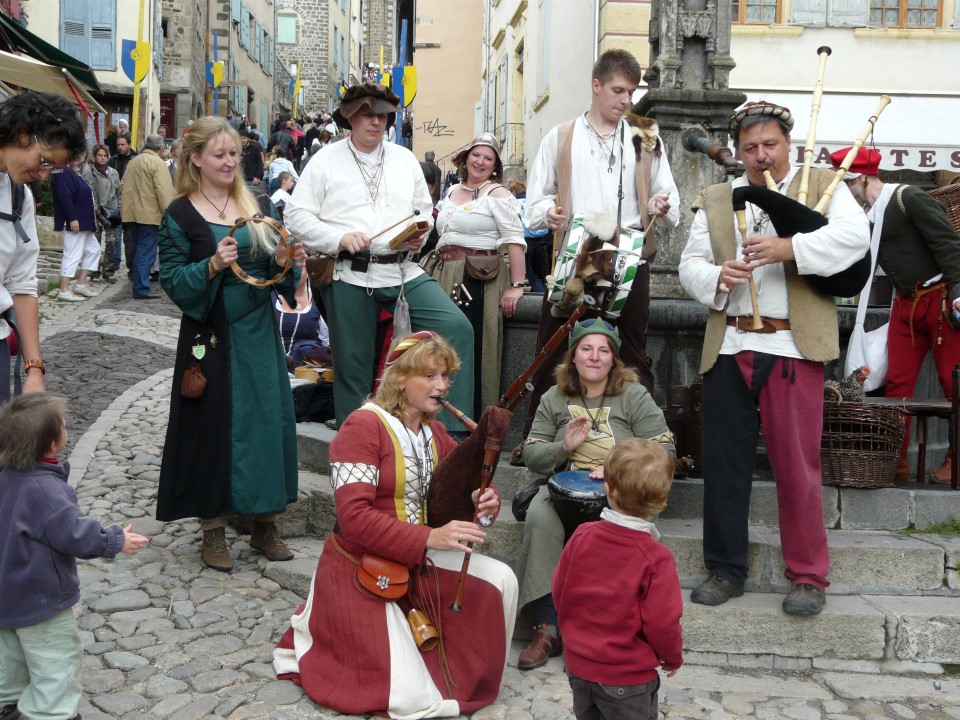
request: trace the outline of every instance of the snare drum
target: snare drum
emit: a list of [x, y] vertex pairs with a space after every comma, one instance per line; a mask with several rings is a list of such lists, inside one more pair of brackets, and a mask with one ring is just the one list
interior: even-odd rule
[[607, 498], [603, 479], [590, 479], [588, 470], [572, 470], [557, 473], [547, 481], [548, 489], [554, 507], [563, 524], [566, 535], [568, 539], [581, 523], [599, 520], [601, 512], [607, 506]]
[[[641, 258], [645, 237], [643, 232], [629, 229], [621, 229], [617, 250], [597, 252], [613, 254], [612, 275], [600, 283], [588, 286], [584, 291], [594, 297], [603, 316], [609, 319], [617, 319], [621, 313], [631, 289], [638, 269], [646, 261]], [[589, 236], [583, 226], [584, 214], [576, 213], [573, 218], [557, 257], [553, 272], [555, 283], [548, 296], [550, 302], [556, 304], [560, 302], [567, 282], [575, 276], [576, 260], [585, 241]]]

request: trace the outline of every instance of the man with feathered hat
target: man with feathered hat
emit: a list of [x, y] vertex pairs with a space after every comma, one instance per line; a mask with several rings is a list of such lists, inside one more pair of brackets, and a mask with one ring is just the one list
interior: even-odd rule
[[[524, 224], [529, 230], [553, 229], [558, 249], [574, 214], [601, 213], [611, 217], [611, 226], [644, 230], [654, 215], [662, 216], [657, 224], [672, 228], [679, 221], [679, 196], [655, 121], [628, 113], [642, 74], [638, 61], [626, 50], [614, 49], [602, 53], [592, 69], [592, 100], [587, 112], [550, 130], [542, 141], [528, 176]], [[625, 306], [616, 322], [622, 342], [620, 351], [623, 361], [636, 370], [643, 385], [652, 393], [655, 385], [645, 343], [649, 312], [649, 265], [643, 262], [638, 268]], [[530, 603], [533, 620], [537, 628], [533, 644], [520, 656], [519, 669], [537, 668], [561, 650], [556, 628], [556, 612], [549, 594]], [[524, 434], [528, 435], [541, 397], [554, 383], [554, 371], [566, 349], [561, 344], [533, 376]], [[547, 290], [538, 326], [537, 354], [565, 320], [552, 316]], [[649, 232], [643, 256], [652, 262], [656, 238]]]
[[[748, 574], [748, 528], [751, 488], [761, 421], [764, 431], [766, 452], [775, 475], [785, 576], [792, 586], [781, 606], [788, 615], [817, 615], [824, 607], [830, 556], [823, 519], [820, 441], [823, 418], [824, 364], [840, 356], [835, 298], [818, 292], [804, 279], [805, 275], [829, 276], [854, 264], [869, 251], [868, 226], [847, 188], [838, 187], [824, 213], [828, 223], [817, 230], [778, 238], [768, 215], [752, 204], [746, 204], [747, 236], [741, 239], [733, 210], [733, 188], [751, 185], [765, 187], [764, 172], [768, 170], [780, 194], [796, 199], [803, 174], [790, 164], [793, 120], [788, 108], [766, 102], [749, 104], [734, 113], [729, 129], [746, 171], [740, 179], [708, 187], [692, 206], [696, 212], [679, 267], [679, 278], [686, 293], [709, 309], [701, 360], [704, 487], [703, 553], [708, 578], [691, 593], [692, 602], [716, 606], [743, 594]], [[816, 168], [810, 172], [807, 204], [815, 207], [834, 174]], [[748, 278], [752, 275], [757, 291], [762, 326], [755, 330]]]
[[[960, 290], [960, 237], [948, 218], [943, 206], [927, 192], [909, 185], [884, 183], [879, 178], [880, 152], [861, 146], [844, 179], [856, 199], [862, 204], [873, 229], [873, 242], [878, 243], [877, 262], [894, 285], [896, 293], [891, 311], [887, 343], [888, 365], [885, 392], [887, 397], [912, 397], [921, 366], [928, 352], [932, 350], [938, 378], [945, 396], [951, 397], [953, 368], [960, 362], [960, 330]], [[933, 482], [950, 483], [955, 450], [951, 447], [941, 468], [930, 475]], [[908, 423], [896, 478], [905, 482], [910, 476], [908, 455], [909, 429]], [[832, 165], [839, 169], [851, 148], [846, 148], [830, 154]]]
[[[412, 331], [433, 330], [450, 342], [461, 358], [461, 372], [449, 392], [449, 400], [459, 408], [471, 407], [473, 395], [473, 335], [470, 323], [435, 281], [409, 258], [423, 245], [423, 232], [408, 240], [399, 251], [391, 250], [388, 244], [412, 222], [423, 221], [432, 226], [432, 202], [420, 165], [412, 153], [400, 145], [383, 142], [384, 133], [395, 121], [400, 98], [383, 85], [364, 83], [347, 88], [333, 117], [338, 127], [350, 130], [350, 138], [322, 149], [315, 162], [308, 163], [283, 214], [287, 228], [311, 250], [336, 258], [332, 284], [320, 289], [328, 320], [335, 375], [334, 396], [338, 427], [352, 411], [360, 407], [372, 389], [377, 359], [376, 337], [378, 313], [381, 308], [393, 313], [402, 297], [408, 305]], [[463, 431], [453, 418], [445, 417], [450, 430]]]

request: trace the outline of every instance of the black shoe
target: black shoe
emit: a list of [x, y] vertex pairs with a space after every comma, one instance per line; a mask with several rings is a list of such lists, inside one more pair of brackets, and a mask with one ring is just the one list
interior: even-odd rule
[[16, 720], [22, 716], [17, 709], [17, 703], [4, 705], [0, 710], [0, 720]]
[[691, 601], [700, 604], [714, 606], [723, 604], [731, 598], [739, 597], [744, 594], [743, 585], [719, 576], [712, 575], [691, 592]]
[[818, 615], [825, 605], [826, 600], [824, 591], [810, 584], [804, 583], [799, 583], [794, 585], [786, 596], [782, 604], [784, 612], [791, 615], [808, 616]]
[[149, 276], [149, 280], [152, 282], [157, 282], [159, 279], [159, 272], [154, 272], [156, 273], [151, 273]]

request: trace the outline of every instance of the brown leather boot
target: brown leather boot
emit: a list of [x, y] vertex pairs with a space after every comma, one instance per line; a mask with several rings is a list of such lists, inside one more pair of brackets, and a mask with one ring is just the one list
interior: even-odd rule
[[943, 484], [950, 484], [952, 479], [952, 472], [953, 450], [949, 450], [941, 467], [930, 475], [930, 480], [932, 483]]
[[253, 522], [253, 530], [249, 542], [250, 546], [259, 551], [270, 561], [286, 561], [294, 559], [294, 554], [281, 538], [274, 522]]
[[225, 538], [225, 528], [221, 527], [203, 531], [203, 537], [201, 557], [204, 564], [213, 569], [226, 572], [232, 570], [233, 564]]
[[910, 467], [908, 454], [901, 454], [896, 471], [895, 480], [899, 483], [904, 483], [910, 480]]

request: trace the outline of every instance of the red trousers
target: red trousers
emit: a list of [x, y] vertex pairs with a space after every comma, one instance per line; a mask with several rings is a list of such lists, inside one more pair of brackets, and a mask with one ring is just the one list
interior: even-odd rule
[[704, 375], [702, 400], [704, 480], [704, 520], [703, 545], [705, 566], [710, 573], [742, 584], [748, 575], [748, 529], [750, 500], [761, 417], [767, 453], [775, 476], [782, 551], [786, 567], [785, 576], [792, 584], [807, 583], [824, 590], [828, 585], [829, 553], [823, 517], [820, 441], [822, 431], [824, 364], [743, 350], [735, 355], [720, 355], [713, 367]]
[[[885, 390], [886, 397], [913, 397], [918, 375], [928, 352], [932, 349], [938, 379], [945, 397], [952, 397], [952, 371], [960, 361], [960, 331], [952, 330], [943, 314], [944, 300], [949, 313], [953, 302], [947, 296], [948, 288], [944, 286], [915, 298], [911, 295], [897, 295], [893, 303], [888, 333], [888, 369]], [[910, 421], [908, 417], [903, 448], [905, 453], [909, 442]], [[911, 310], [913, 314], [911, 336]]]

